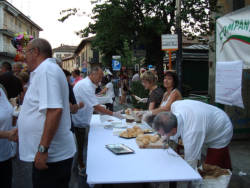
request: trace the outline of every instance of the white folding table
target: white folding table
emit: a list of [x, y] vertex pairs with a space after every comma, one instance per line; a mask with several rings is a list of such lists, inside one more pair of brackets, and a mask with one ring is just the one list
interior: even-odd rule
[[[87, 184], [107, 184], [130, 183], [155, 182], [185, 181], [201, 180], [201, 176], [194, 170], [179, 156], [171, 149], [140, 149], [137, 145], [134, 139], [125, 139], [113, 135], [113, 131], [105, 129], [104, 128], [105, 123], [100, 121], [99, 115], [93, 115], [90, 126], [87, 155]], [[110, 144], [117, 144], [121, 143], [126, 145], [135, 151], [135, 154], [115, 155], [104, 146]]]

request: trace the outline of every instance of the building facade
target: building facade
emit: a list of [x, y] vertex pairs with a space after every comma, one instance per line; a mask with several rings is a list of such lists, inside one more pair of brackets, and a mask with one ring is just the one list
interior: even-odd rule
[[15, 33], [22, 32], [26, 32], [30, 35], [31, 35], [35, 38], [39, 38], [39, 32], [43, 29], [35, 23], [28, 17], [26, 16], [20, 11], [11, 4], [8, 2], [4, 0], [0, 0], [0, 63], [4, 61], [13, 62], [16, 52], [16, 50], [11, 43], [12, 38], [13, 38]]
[[100, 55], [99, 51], [92, 48], [92, 42], [94, 39], [94, 37], [90, 37], [82, 40], [75, 51], [75, 63], [77, 68], [83, 72], [87, 72], [87, 71], [90, 67], [93, 64], [97, 64], [101, 63], [100, 60]]
[[61, 44], [62, 45], [58, 47], [53, 49], [53, 57], [56, 58], [61, 59], [61, 60], [69, 58], [73, 56], [76, 49], [76, 46], [73, 46]]
[[90, 67], [94, 64], [99, 64], [101, 63], [100, 60], [101, 55], [99, 51], [92, 48], [92, 42], [94, 39], [94, 37], [90, 37], [82, 40], [75, 50], [72, 57], [69, 57], [62, 59], [63, 68], [71, 72], [76, 69], [79, 69], [81, 72], [86, 73], [87, 73]]
[[67, 58], [66, 58], [62, 60], [62, 68], [66, 70], [67, 70], [72, 73], [72, 70], [73, 72], [76, 68], [77, 69], [75, 62], [74, 56], [71, 57]]

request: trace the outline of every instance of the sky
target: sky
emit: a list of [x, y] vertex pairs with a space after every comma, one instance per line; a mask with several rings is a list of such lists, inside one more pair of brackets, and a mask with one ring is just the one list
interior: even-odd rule
[[[51, 44], [53, 49], [63, 44], [68, 45], [78, 45], [82, 39], [76, 35], [75, 32], [88, 26], [88, 23], [92, 20], [87, 15], [91, 13], [92, 7], [90, 0], [7, 0], [9, 2], [21, 11], [44, 30], [40, 33], [40, 37], [48, 40]], [[81, 12], [86, 12], [86, 15], [83, 15], [73, 16], [68, 19], [62, 23], [57, 20], [60, 18], [60, 11], [70, 8], [79, 8]]]

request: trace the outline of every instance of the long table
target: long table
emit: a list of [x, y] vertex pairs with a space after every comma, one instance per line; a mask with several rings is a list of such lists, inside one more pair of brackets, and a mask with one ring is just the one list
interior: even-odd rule
[[[100, 121], [100, 115], [93, 115], [91, 122], [88, 140], [87, 159], [87, 184], [107, 184], [130, 183], [153, 182], [185, 181], [200, 180], [201, 178], [199, 174], [195, 171], [179, 156], [171, 149], [140, 149], [137, 145], [134, 139], [125, 139], [113, 135], [113, 131], [104, 128], [105, 123]], [[134, 154], [120, 155], [115, 155], [104, 146], [108, 144], [117, 144], [120, 143], [124, 144], [136, 151]]]

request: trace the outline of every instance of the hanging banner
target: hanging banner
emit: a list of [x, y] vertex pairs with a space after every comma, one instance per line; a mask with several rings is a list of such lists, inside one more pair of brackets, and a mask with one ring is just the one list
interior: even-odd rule
[[239, 10], [228, 14], [216, 20], [216, 62], [226, 62], [242, 60], [244, 69], [249, 69], [250, 67], [250, 15], [250, 6]]
[[242, 96], [241, 92], [242, 88], [242, 69], [250, 69], [250, 15], [250, 6], [249, 6], [228, 14], [216, 20], [216, 82], [215, 101], [222, 104], [238, 106], [244, 108]]
[[241, 61], [234, 61], [230, 62], [217, 62], [216, 69], [216, 85], [215, 102], [232, 106], [237, 106], [243, 108], [244, 108], [241, 91], [242, 89], [242, 72], [243, 62]]

